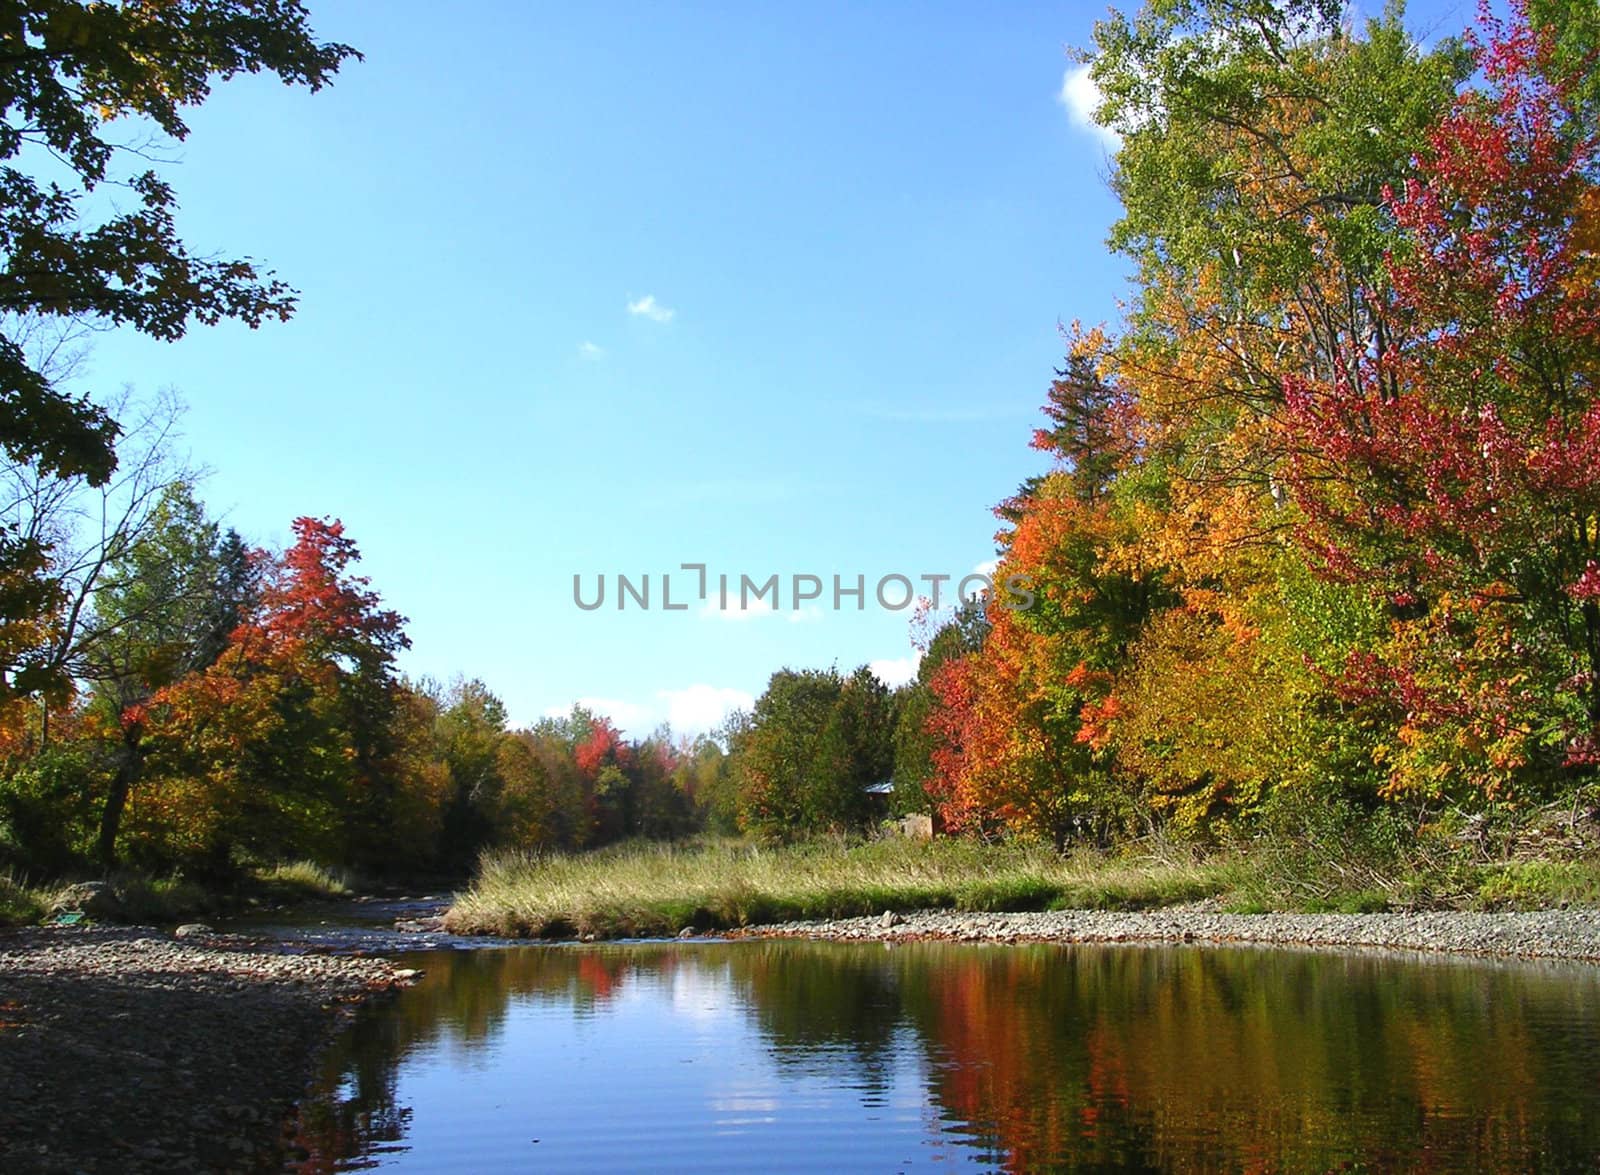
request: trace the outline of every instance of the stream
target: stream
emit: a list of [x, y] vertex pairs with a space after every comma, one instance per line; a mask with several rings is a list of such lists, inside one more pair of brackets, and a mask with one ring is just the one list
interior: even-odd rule
[[1591, 965], [1231, 947], [907, 944], [845, 944], [796, 940], [509, 944], [392, 929], [393, 921], [427, 917], [437, 899], [365, 904], [287, 930], [300, 949], [379, 950], [425, 972], [417, 987], [365, 1011], [327, 1055], [321, 1080], [303, 1106], [292, 1171], [950, 1170], [1335, 1171], [1590, 1171], [1600, 1168], [1600, 969]]

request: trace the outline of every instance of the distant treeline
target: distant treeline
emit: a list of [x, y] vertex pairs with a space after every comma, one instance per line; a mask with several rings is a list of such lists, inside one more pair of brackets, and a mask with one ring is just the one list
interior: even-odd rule
[[294, 545], [281, 553], [253, 547], [209, 519], [187, 483], [179, 480], [154, 493], [81, 591], [80, 607], [53, 616], [35, 663], [51, 657], [71, 671], [59, 684], [6, 708], [0, 748], [0, 853], [14, 866], [45, 875], [120, 863], [223, 880], [252, 865], [300, 857], [380, 871], [466, 870], [486, 848], [588, 849], [626, 838], [675, 838], [706, 828], [780, 837], [865, 826], [877, 814], [865, 787], [890, 778], [901, 699], [864, 668], [845, 678], [833, 672], [779, 672], [752, 714], [736, 714], [715, 737], [676, 738], [665, 728], [646, 738], [626, 740], [608, 719], [576, 706], [569, 716], [511, 730], [504, 704], [481, 681], [411, 682], [395, 672], [395, 655], [409, 643], [402, 621], [355, 570], [358, 550], [339, 522], [297, 518]]

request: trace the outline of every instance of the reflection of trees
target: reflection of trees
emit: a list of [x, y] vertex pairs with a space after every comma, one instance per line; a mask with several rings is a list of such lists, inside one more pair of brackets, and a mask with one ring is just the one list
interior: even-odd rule
[[884, 950], [831, 950], [817, 945], [788, 942], [762, 942], [736, 948], [729, 956], [730, 975], [779, 1065], [805, 1064], [811, 1058], [830, 1059], [841, 1052], [854, 1059], [856, 1086], [877, 1089], [886, 1084], [885, 1061], [896, 1026], [903, 1020], [899, 973], [883, 965]]
[[496, 1036], [514, 998], [553, 1000], [583, 1016], [632, 982], [666, 985], [678, 966], [716, 972], [731, 989], [726, 1016], [749, 1014], [783, 1074], [797, 1066], [825, 1070], [840, 1084], [866, 1091], [887, 1086], [892, 1057], [911, 1040], [946, 1124], [1010, 1170], [1058, 1166], [1171, 1169], [1323, 1170], [1347, 1164], [1375, 1169], [1520, 1169], [1561, 1156], [1587, 1167], [1600, 1157], [1600, 1120], [1592, 1111], [1600, 1063], [1600, 977], [1573, 969], [1533, 969], [1288, 952], [1178, 949], [896, 947], [769, 942], [715, 946], [540, 947], [431, 956], [424, 981], [393, 1006], [361, 1019], [331, 1062], [323, 1094], [302, 1116], [302, 1144], [314, 1154], [306, 1169], [320, 1171], [339, 1158], [370, 1154], [401, 1139], [409, 1111], [395, 1104], [395, 1072], [408, 1051], [442, 1039], [470, 1053]]
[[[399, 1065], [412, 1051], [444, 1039], [469, 1051], [498, 1034], [514, 997], [531, 996], [569, 1001], [575, 1010], [592, 1008], [610, 998], [637, 962], [627, 950], [535, 947], [523, 949], [436, 952], [411, 961], [425, 971], [422, 980], [396, 1001], [363, 1013], [330, 1052], [321, 1078], [301, 1109], [296, 1145], [310, 1155], [297, 1165], [305, 1173], [333, 1170], [341, 1162], [402, 1141], [411, 1110], [397, 1106], [396, 1079]], [[670, 966], [670, 960], [654, 960], [656, 973]]]
[[[1079, 949], [953, 952], [937, 963], [898, 952], [913, 1021], [936, 1059], [934, 1093], [947, 1111], [1000, 1149], [1013, 1170], [1048, 1165], [1176, 1169], [1324, 1170], [1348, 1163], [1380, 1169], [1524, 1169], [1540, 1155], [1600, 1155], [1600, 1124], [1587, 1115], [1600, 1065], [1593, 1055], [1571, 1073], [1572, 1034], [1593, 1042], [1598, 1029], [1595, 979], [1471, 966], [1278, 952]], [[913, 974], [925, 981], [915, 997]]]

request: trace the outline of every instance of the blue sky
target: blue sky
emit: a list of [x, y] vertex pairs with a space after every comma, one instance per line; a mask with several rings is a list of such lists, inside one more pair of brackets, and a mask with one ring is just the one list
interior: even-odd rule
[[[377, 590], [410, 620], [409, 674], [481, 676], [524, 723], [584, 698], [640, 736], [664, 718], [689, 731], [760, 691], [775, 668], [880, 663], [887, 677], [910, 671], [907, 611], [814, 609], [742, 617], [704, 611], [579, 610], [572, 577], [652, 576], [702, 561], [714, 574], [854, 576], [964, 574], [993, 555], [993, 506], [1042, 463], [1026, 445], [1061, 349], [1058, 321], [1114, 319], [1125, 266], [1102, 247], [1116, 208], [1105, 184], [1107, 147], [1062, 98], [1068, 46], [1085, 44], [1101, 5], [462, 5], [324, 0], [310, 5], [319, 35], [355, 44], [367, 57], [314, 97], [259, 77], [228, 82], [191, 119], [193, 133], [168, 172], [182, 203], [181, 229], [196, 248], [263, 258], [303, 293], [298, 316], [285, 326], [199, 328], [175, 345], [118, 332], [97, 337], [85, 390], [174, 387], [189, 404], [185, 444], [212, 471], [202, 496], [251, 539], [282, 544], [298, 514], [343, 518]], [[678, 570], [673, 596], [695, 579]]]

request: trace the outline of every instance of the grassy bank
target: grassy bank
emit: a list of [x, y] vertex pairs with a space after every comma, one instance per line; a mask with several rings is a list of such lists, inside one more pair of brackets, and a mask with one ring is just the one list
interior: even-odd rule
[[[287, 905], [348, 897], [355, 886], [344, 872], [304, 861], [259, 867], [242, 876], [234, 885], [224, 888], [208, 887], [178, 876], [158, 877], [131, 871], [117, 872], [104, 879], [110, 891], [106, 912], [95, 915], [95, 920], [134, 924], [161, 923], [229, 913], [256, 906]], [[37, 925], [59, 909], [70, 909], [73, 879], [33, 885], [16, 873], [0, 873], [0, 926]]]
[[13, 874], [0, 871], [0, 927], [33, 924], [41, 920], [49, 908], [51, 895], [48, 890], [30, 885]]
[[556, 937], [590, 933], [601, 937], [669, 935], [687, 926], [702, 930], [789, 919], [865, 915], [892, 909], [1034, 910], [1057, 907], [1134, 908], [1180, 902], [1216, 894], [1223, 884], [1217, 863], [1165, 863], [1062, 858], [1042, 847], [986, 845], [945, 839], [928, 844], [891, 840], [852, 846], [829, 842], [774, 848], [724, 841], [690, 846], [628, 845], [576, 856], [509, 854], [486, 859], [476, 884], [456, 900], [446, 924], [457, 932]]
[[707, 930], [794, 919], [835, 918], [920, 909], [1003, 911], [1062, 909], [1138, 910], [1212, 897], [1235, 913], [1292, 910], [1359, 912], [1401, 908], [1517, 908], [1600, 903], [1600, 859], [1471, 861], [1461, 851], [1384, 856], [1370, 847], [1336, 841], [1254, 844], [1198, 858], [1177, 851], [1118, 857], [1086, 853], [1063, 858], [1041, 846], [888, 840], [851, 846], [832, 841], [780, 848], [718, 841], [684, 846], [631, 844], [582, 855], [506, 854], [485, 859], [478, 879], [448, 912], [447, 925], [456, 932], [545, 937], [671, 936], [686, 927]]

